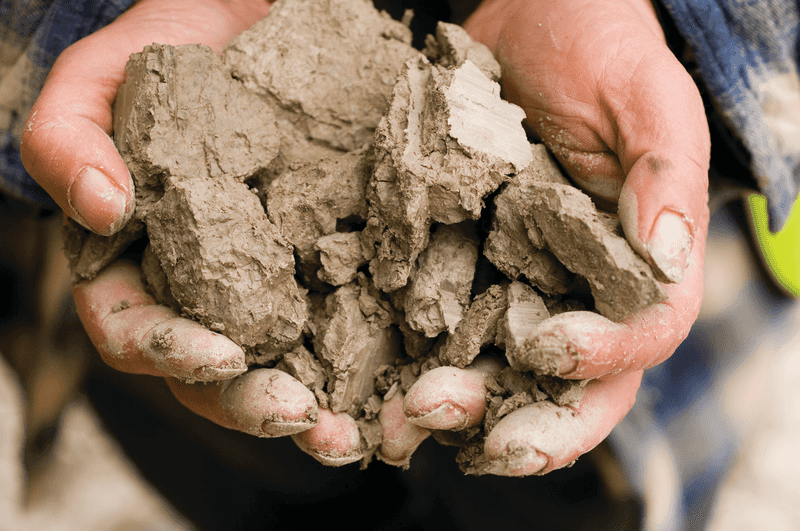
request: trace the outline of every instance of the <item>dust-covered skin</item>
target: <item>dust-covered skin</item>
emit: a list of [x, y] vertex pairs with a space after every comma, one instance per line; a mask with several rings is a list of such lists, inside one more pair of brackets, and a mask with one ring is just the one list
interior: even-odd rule
[[413, 424], [430, 429], [441, 430], [462, 430], [479, 424], [483, 419], [486, 409], [486, 378], [499, 372], [504, 365], [494, 357], [479, 358], [467, 369], [452, 367], [440, 367], [424, 373], [406, 394], [404, 405], [406, 415]]
[[381, 461], [388, 464], [406, 469], [410, 467], [411, 456], [416, 449], [430, 434], [429, 430], [411, 422], [406, 417], [403, 406], [405, 394], [399, 389], [393, 396], [385, 401], [378, 417], [383, 430], [383, 439], [377, 453], [377, 458]]
[[229, 380], [200, 383], [190, 383], [175, 379], [167, 381], [176, 398], [190, 410], [222, 426], [260, 437], [279, 437], [305, 431], [317, 424], [318, 410], [315, 397], [304, 385], [284, 372], [273, 369], [255, 369]]
[[[591, 446], [587, 443], [596, 435], [602, 437], [607, 433], [605, 422], [614, 423], [629, 405], [635, 391], [634, 386], [623, 386], [631, 370], [654, 363], [668, 355], [693, 318], [693, 301], [688, 298], [681, 299], [679, 287], [667, 292], [679, 296], [646, 310], [638, 311], [618, 325], [592, 312], [573, 311], [559, 312], [581, 308], [593, 309], [596, 305], [584, 289], [585, 281], [580, 278], [563, 282], [561, 288], [549, 287], [544, 275], [516, 273], [511, 273], [517, 281], [532, 284], [531, 289], [549, 294], [543, 300], [547, 309], [558, 309], [555, 316], [536, 323], [522, 320], [515, 330], [519, 331], [530, 329], [530, 333], [515, 333], [529, 348], [526, 352], [531, 360], [543, 354], [549, 355], [549, 372], [576, 377], [580, 375], [595, 374], [609, 380], [600, 382], [620, 394], [615, 403], [620, 409], [603, 408], [601, 401], [581, 400], [575, 406], [571, 401], [572, 392], [579, 387], [570, 387], [565, 394], [556, 386], [536, 383], [535, 374], [520, 373], [518, 369], [504, 369], [506, 377], [484, 378], [483, 386], [474, 386], [473, 393], [455, 395], [444, 405], [427, 407], [424, 399], [417, 400], [417, 411], [411, 414], [444, 426], [455, 418], [452, 427], [460, 427], [467, 415], [448, 415], [447, 411], [471, 410], [470, 401], [474, 399], [484, 413], [483, 422], [459, 431], [459, 444], [465, 444], [462, 456], [467, 454], [492, 465], [484, 470], [495, 473], [536, 473], [541, 469], [535, 465], [545, 459], [551, 464], [571, 455], [572, 450], [579, 453]], [[383, 206], [386, 215], [405, 214], [404, 208], [410, 205], [412, 218], [418, 206], [428, 221], [422, 222], [419, 239], [412, 243], [419, 244], [418, 253], [414, 258], [400, 254], [393, 256], [395, 248], [383, 246], [388, 224], [371, 209], [362, 231], [362, 222], [352, 219], [335, 219], [335, 231], [357, 229], [365, 257], [371, 256], [372, 262], [370, 271], [379, 287], [385, 290], [397, 290], [389, 298], [396, 308], [383, 308], [392, 323], [386, 328], [394, 328], [397, 319], [404, 319], [401, 329], [406, 325], [410, 306], [406, 298], [408, 288], [400, 288], [413, 273], [417, 260], [429, 243], [431, 229], [436, 222], [450, 225], [467, 218], [476, 218], [483, 212], [485, 194], [495, 191], [500, 184], [518, 178], [524, 165], [516, 155], [528, 157], [534, 154], [526, 138], [523, 151], [514, 141], [489, 142], [474, 133], [474, 125], [486, 122], [496, 125], [495, 119], [511, 108], [497, 103], [492, 99], [482, 100], [483, 92], [474, 88], [485, 86], [486, 80], [478, 69], [466, 62], [450, 71], [442, 64], [426, 68], [431, 77], [439, 76], [443, 82], [439, 85], [427, 83], [423, 76], [415, 80], [405, 79], [407, 87], [419, 89], [411, 99], [420, 104], [421, 114], [409, 114], [418, 134], [416, 140], [407, 145], [413, 151], [420, 148], [433, 170], [430, 180], [419, 181], [419, 190], [402, 179], [397, 180], [398, 168], [391, 165], [398, 160], [409, 162], [392, 154], [392, 160], [379, 156], [375, 174], [380, 174], [377, 182], [385, 194], [381, 197], [368, 191], [367, 201], [388, 199]], [[399, 345], [407, 345], [417, 360], [405, 359], [398, 362], [397, 366], [380, 369], [381, 374], [393, 374], [387, 389], [376, 381], [376, 392], [363, 394], [362, 399], [353, 403], [363, 404], [363, 411], [351, 411], [353, 415], [364, 415], [356, 421], [349, 415], [336, 414], [324, 409], [319, 413], [320, 425], [295, 437], [301, 446], [323, 462], [338, 464], [360, 460], [364, 462], [380, 449], [381, 441], [380, 416], [384, 406], [381, 394], [386, 393], [387, 402], [395, 399], [404, 381], [413, 382], [421, 372], [423, 377], [408, 389], [423, 396], [429, 393], [436, 397], [434, 390], [425, 384], [425, 374], [434, 374], [438, 369], [433, 368], [441, 363], [439, 354], [446, 343], [446, 337], [458, 328], [457, 317], [433, 344], [414, 340], [414, 336], [406, 331], [402, 343], [397, 333], [394, 341]], [[696, 288], [697, 270], [692, 258], [702, 258], [702, 242], [695, 238], [698, 227], [703, 228], [694, 211], [678, 205], [669, 205], [660, 211], [665, 217], [633, 235], [630, 229], [638, 230], [641, 214], [645, 213], [645, 223], [649, 223], [648, 205], [643, 204], [639, 197], [626, 196], [626, 191], [647, 180], [634, 178], [622, 186], [620, 180], [599, 178], [589, 189], [600, 195], [607, 192], [612, 197], [619, 195], [621, 204], [620, 216], [628, 238], [635, 241], [634, 247], [651, 265], [655, 265], [662, 275], [679, 279], [681, 271], [685, 269], [684, 281]], [[322, 391], [315, 370], [310, 366], [302, 366], [292, 360], [293, 365], [280, 358], [300, 343], [285, 342], [285, 349], [270, 351], [269, 343], [280, 338], [268, 337], [266, 343], [259, 343], [255, 351], [258, 355], [248, 358], [254, 363], [277, 363], [278, 370], [286, 374], [293, 371], [305, 381], [293, 379], [285, 380], [290, 383], [279, 395], [293, 403], [291, 397], [310, 396], [329, 407], [332, 403], [330, 393], [336, 386], [327, 381]], [[571, 433], [574, 437], [560, 446], [544, 444], [535, 435], [535, 427], [524, 422], [520, 431], [528, 431], [528, 439], [521, 434], [508, 419], [523, 418], [522, 412], [537, 408], [550, 411], [550, 406], [536, 405], [543, 403], [571, 403], [560, 407], [594, 407], [599, 418], [589, 413], [583, 416], [585, 422], [572, 427], [567, 417], [556, 415], [557, 420], [550, 422], [552, 415], [542, 415], [540, 425], [550, 431], [557, 432], [561, 424], [565, 433]], [[492, 153], [482, 153], [479, 148], [491, 145], [494, 154], [505, 160], [500, 164], [512, 167], [514, 171], [498, 173], [500, 177], [489, 172], [487, 181], [456, 178], [469, 164], [455, 158], [448, 160], [445, 155], [456, 153], [456, 146], [466, 153], [471, 161], [493, 156]], [[250, 177], [243, 176], [249, 185], [243, 185], [239, 176], [207, 176], [215, 180], [225, 181], [229, 177], [244, 187], [237, 187], [243, 191], [248, 186], [263, 187], [279, 178], [282, 171], [286, 169], [293, 171], [301, 167], [293, 162], [291, 148], [287, 147], [286, 154], [281, 154], [281, 162], [258, 168]], [[659, 150], [650, 150], [664, 164], [652, 165], [652, 158], [641, 158], [641, 171], [653, 173], [658, 170], [658, 178], [652, 182], [669, 182], [677, 171], [684, 169], [678, 161]], [[183, 384], [182, 388], [188, 405], [216, 404], [224, 385]], [[175, 327], [163, 326], [154, 329], [148, 340], [151, 351], [172, 351], [182, 343], [181, 335], [174, 333]], [[264, 416], [255, 414], [251, 420], [239, 425], [223, 415], [218, 417], [211, 415], [211, 419], [238, 429], [254, 430], [262, 434], [285, 434], [283, 418], [267, 415], [272, 421], [278, 421], [274, 429], [252, 428]], [[359, 286], [369, 295], [359, 299], [358, 310], [362, 315], [379, 316], [375, 311], [382, 296], [373, 294], [376, 290], [369, 275], [363, 270], [356, 275], [364, 275], [365, 282]], [[301, 331], [308, 337], [313, 336], [325, 328], [324, 310], [313, 309], [309, 312], [315, 316]], [[463, 369], [441, 367], [454, 375], [437, 390], [447, 393], [458, 387], [462, 373], [469, 374], [474, 367]], [[600, 167], [595, 163], [604, 160], [604, 154], [592, 152], [582, 159], [573, 157], [566, 161], [577, 161], [582, 168], [593, 171]], [[325, 126], [318, 130], [321, 136], [315, 136], [312, 157], [331, 148], [322, 138], [334, 130]], [[541, 136], [547, 141], [570, 142], [576, 138], [575, 133], [561, 123], [560, 129], [554, 137]], [[346, 341], [333, 341], [334, 348], [342, 351], [325, 356], [332, 367], [340, 358], [345, 361], [351, 357], [341, 347]], [[128, 300], [119, 300], [110, 306], [112, 315], [125, 315], [133, 309]], [[523, 218], [523, 227], [526, 236], [533, 241], [537, 235], [549, 246], [538, 226], [528, 223]], [[397, 188], [404, 188], [416, 199], [424, 198], [428, 203], [395, 201]], [[484, 352], [498, 362], [502, 359], [502, 352], [495, 346], [488, 345], [481, 339]], [[325, 293], [299, 295], [305, 303], [315, 306]], [[182, 186], [170, 176], [166, 180], [165, 197]], [[578, 332], [589, 331], [594, 325], [599, 335], [586, 335], [592, 339], [578, 342], [575, 338]], [[269, 196], [263, 188], [237, 197], [258, 197], [262, 199]], [[446, 286], [447, 282], [440, 282], [438, 287], [452, 292], [469, 288], [469, 286]], [[516, 73], [512, 67], [506, 88], [515, 89]], [[247, 407], [258, 408], [255, 403], [247, 404], [243, 393], [231, 393]], [[555, 149], [564, 145], [553, 145], [556, 156], [565, 164], [564, 154], [568, 151]], [[503, 271], [489, 273], [492, 279], [483, 286], [499, 281]], [[449, 113], [446, 127], [444, 121], [435, 119], [443, 108]], [[331, 290], [321, 283], [305, 285], [311, 289]], [[279, 120], [286, 124], [287, 109], [281, 107]], [[654, 332], [653, 324], [657, 322], [666, 326], [656, 330], [652, 336], [646, 336], [647, 331]], [[586, 386], [585, 398], [592, 395], [597, 385]], [[542, 123], [551, 122], [561, 116], [543, 116]], [[528, 37], [535, 36], [537, 26], [531, 26], [531, 32], [524, 34]], [[152, 197], [153, 201], [163, 201], [159, 190]], [[511, 111], [502, 121], [516, 124], [515, 120], [504, 120], [516, 114]], [[285, 134], [281, 132], [281, 146], [288, 146]], [[566, 291], [577, 289], [579, 293], [563, 295], [559, 289]], [[508, 67], [507, 57], [499, 55], [504, 68]], [[348, 325], [344, 324], [345, 331], [334, 335], [346, 338]], [[470, 413], [468, 423], [479, 416], [477, 409], [475, 414]], [[269, 393], [259, 393], [262, 400], [266, 395], [267, 405], [270, 399]], [[661, 194], [657, 197], [670, 201], [669, 194]], [[161, 256], [167, 256], [166, 245], [162, 245]], [[152, 211], [145, 200], [143, 212]], [[502, 35], [524, 35], [519, 32], [507, 32]], [[316, 241], [312, 241], [312, 254], [316, 252]], [[499, 341], [503, 346], [509, 341], [504, 337]], [[168, 223], [161, 221], [163, 234]], [[252, 368], [250, 374], [258, 373], [261, 369]], [[640, 343], [647, 351], [635, 349]], [[341, 372], [346, 372], [347, 363], [343, 363]], [[390, 33], [381, 38], [395, 39]], [[627, 344], [626, 338], [632, 340], [635, 345]], [[557, 74], [562, 74], [569, 69], [560, 69]], [[570, 175], [580, 183], [580, 176]], [[512, 6], [515, 2], [507, 2], [504, 7]], [[510, 316], [506, 311], [506, 321], [511, 322]], [[635, 177], [639, 175], [638, 170], [631, 172]], [[443, 167], [437, 166], [443, 159], [445, 163]], [[599, 224], [607, 225], [604, 217]], [[614, 353], [612, 348], [618, 348], [621, 352]], [[682, 230], [681, 224], [685, 224], [688, 230]], [[449, 312], [451, 316], [464, 312]], [[607, 340], [613, 334], [615, 342]], [[486, 177], [488, 172], [482, 171], [481, 176]], [[525, 262], [523, 267], [532, 272]], [[572, 443], [573, 449], [564, 449]], [[291, 1], [287, 0], [282, 5], [289, 5]], [[516, 375], [520, 378], [512, 378], [507, 375]], [[511, 90], [510, 95], [520, 94]], [[313, 354], [318, 357], [316, 346]], [[569, 359], [561, 357], [565, 352]], [[387, 264], [392, 267], [380, 269]], [[458, 168], [451, 174], [447, 171]], [[293, 328], [300, 329], [296, 322]], [[437, 439], [445, 440], [440, 434]], [[491, 107], [492, 112], [484, 113]], [[461, 307], [466, 308], [471, 301]], [[402, 375], [412, 375], [404, 379]], [[171, 198], [173, 204], [179, 203]]]
[[[502, 419], [487, 436], [484, 444], [485, 460], [467, 472], [479, 475], [485, 473], [508, 476], [541, 475], [570, 464], [581, 455], [589, 451], [602, 441], [633, 405], [633, 398], [641, 380], [641, 372], [635, 371], [622, 377], [615, 384], [599, 381], [589, 382], [580, 401], [575, 405], [560, 406], [548, 401], [540, 401], [518, 409]], [[620, 400], [620, 386], [627, 391], [627, 400]]]
[[345, 413], [334, 413], [327, 409], [320, 409], [319, 414], [319, 423], [312, 428], [291, 436], [299, 448], [324, 465], [337, 467], [359, 461], [363, 458], [359, 429], [354, 419]]
[[119, 371], [204, 381], [230, 378], [243, 373], [246, 369], [243, 350], [224, 335], [215, 333], [163, 306], [157, 305], [154, 299], [147, 293], [137, 266], [127, 261], [117, 261], [92, 280], [75, 284], [73, 290], [76, 307], [89, 335], [105, 362]]

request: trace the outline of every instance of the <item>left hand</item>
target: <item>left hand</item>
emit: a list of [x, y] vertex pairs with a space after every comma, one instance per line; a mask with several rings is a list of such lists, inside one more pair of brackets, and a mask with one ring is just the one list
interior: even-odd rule
[[[669, 299], [617, 323], [590, 312], [574, 312], [558, 315], [538, 326], [532, 339], [562, 360], [557, 375], [566, 378], [591, 379], [579, 404], [569, 409], [541, 403], [517, 410], [503, 419], [487, 437], [485, 451], [493, 473], [508, 475], [542, 474], [566, 465], [602, 441], [633, 405], [643, 370], [667, 359], [685, 338], [698, 313], [702, 294], [702, 268], [708, 222], [707, 193], [710, 141], [703, 104], [694, 82], [668, 48], [650, 0], [485, 0], [465, 25], [470, 34], [493, 50], [503, 69], [503, 88], [507, 98], [526, 110], [528, 128], [546, 144], [575, 182], [603, 206], [616, 206], [629, 244], [665, 278], [677, 283], [664, 285]], [[411, 420], [432, 429], [453, 429], [452, 415], [430, 415], [441, 404], [442, 385], [451, 390], [449, 407], [477, 423], [484, 413], [483, 389], [471, 371], [457, 371], [446, 385], [422, 379], [409, 392], [405, 411]]]

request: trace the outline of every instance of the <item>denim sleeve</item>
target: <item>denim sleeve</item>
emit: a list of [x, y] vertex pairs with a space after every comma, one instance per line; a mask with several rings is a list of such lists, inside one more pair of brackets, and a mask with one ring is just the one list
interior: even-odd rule
[[56, 208], [55, 203], [26, 172], [20, 160], [20, 140], [23, 127], [32, 106], [39, 94], [49, 71], [59, 54], [71, 44], [110, 23], [132, 4], [134, 0], [0, 0], [0, 188], [3, 193], [22, 199], [44, 208]]

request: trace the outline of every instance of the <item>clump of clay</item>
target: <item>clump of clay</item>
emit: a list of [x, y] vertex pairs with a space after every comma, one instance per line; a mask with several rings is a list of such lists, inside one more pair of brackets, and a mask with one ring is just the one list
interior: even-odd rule
[[271, 8], [269, 15], [232, 40], [224, 51], [224, 60], [234, 78], [240, 80], [246, 88], [268, 101], [275, 110], [282, 132], [281, 157], [284, 163], [313, 160], [331, 154], [330, 150], [353, 151], [371, 143], [374, 131], [384, 112], [398, 73], [403, 64], [421, 53], [411, 47], [412, 34], [407, 26], [374, 9], [370, 0], [318, 0], [313, 2], [291, 1], [276, 2]]
[[513, 174], [524, 169], [531, 161], [530, 147], [521, 124], [525, 114], [520, 108], [502, 100], [499, 85], [485, 77], [475, 65], [468, 61], [449, 69], [436, 66], [421, 57], [407, 62], [394, 89], [389, 109], [379, 125], [375, 137], [376, 165], [368, 187], [369, 216], [366, 233], [377, 248], [369, 268], [378, 286], [387, 292], [406, 285], [413, 264], [428, 243], [431, 224], [435, 222], [450, 224], [479, 217], [484, 205], [484, 198], [493, 192]]
[[411, 328], [424, 334], [428, 337], [435, 337], [446, 331], [453, 332], [463, 317], [470, 303], [470, 289], [474, 275], [478, 252], [478, 240], [471, 222], [464, 222], [456, 225], [441, 225], [432, 234], [430, 244], [420, 256], [405, 294], [404, 308], [406, 320]]
[[409, 459], [383, 447], [382, 415], [384, 403], [409, 390], [421, 375], [445, 365], [485, 374], [489, 407], [483, 423], [462, 431], [433, 433], [437, 441], [462, 447], [458, 458], [467, 473], [489, 473], [482, 451], [483, 439], [510, 413], [538, 403], [565, 405], [580, 401], [584, 384], [555, 378], [558, 368], [548, 356], [533, 355], [531, 337], [551, 316], [570, 311], [597, 311], [617, 321], [665, 298], [647, 265], [627, 246], [614, 215], [598, 211], [587, 196], [569, 184], [543, 146], [530, 144], [522, 126], [524, 111], [500, 98], [499, 67], [485, 47], [471, 41], [463, 29], [444, 23], [427, 39], [424, 54], [412, 48], [410, 30], [362, 0], [280, 0], [266, 18], [233, 40], [220, 58], [204, 46], [151, 45], [131, 57], [114, 109], [114, 140], [135, 181], [137, 206], [133, 220], [117, 236], [103, 239], [73, 225], [68, 231], [67, 246], [75, 280], [89, 279], [134, 242], [142, 249], [142, 270], [155, 299], [244, 346], [248, 366], [280, 369], [310, 389], [321, 407], [352, 416], [361, 433], [363, 464], [373, 456], [406, 467]]
[[530, 206], [528, 223], [540, 231], [550, 250], [568, 269], [586, 278], [589, 282], [597, 311], [612, 320], [620, 321], [649, 306], [666, 300], [667, 295], [644, 260], [636, 254], [624, 238], [616, 234], [619, 225], [613, 217], [606, 216], [601, 219], [588, 196], [571, 186], [553, 183], [537, 183], [529, 186], [524, 196], [530, 199]]
[[[322, 257], [316, 243], [324, 236], [330, 236], [338, 232], [342, 221], [363, 225], [367, 215], [365, 188], [373, 163], [371, 151], [362, 149], [313, 162], [294, 166], [275, 178], [266, 189], [265, 199], [267, 215], [281, 233], [293, 246], [306, 283], [311, 283], [319, 274]], [[352, 246], [361, 256], [340, 258], [358, 263], [365, 261], [361, 248]], [[351, 236], [340, 236], [340, 238], [360, 238], [354, 231]], [[330, 254], [326, 258], [330, 266]]]
[[241, 345], [251, 346], [264, 342], [266, 337], [279, 343], [292, 343], [300, 337], [307, 318], [306, 306], [294, 278], [294, 260], [291, 246], [268, 220], [258, 199], [245, 185], [229, 178], [208, 179], [180, 179], [170, 183], [161, 199], [152, 207], [145, 218], [151, 246], [158, 257], [168, 280], [171, 294], [180, 304], [186, 314], [212, 329], [223, 333]]
[[393, 364], [400, 356], [399, 334], [393, 323], [391, 306], [375, 292], [371, 292], [363, 275], [359, 283], [353, 282], [340, 287], [326, 298], [325, 316], [318, 325], [314, 338], [315, 351], [328, 371], [328, 391], [330, 395], [330, 407], [335, 412], [346, 412], [357, 418], [370, 397], [374, 392], [376, 376], [374, 372], [382, 366]]
[[511, 279], [525, 278], [545, 293], [552, 295], [560, 295], [570, 291], [575, 277], [549, 250], [543, 237], [535, 225], [524, 223], [529, 199], [524, 193], [525, 187], [536, 182], [553, 182], [567, 185], [567, 182], [543, 145], [531, 145], [532, 162], [509, 183], [495, 198], [491, 230], [485, 242], [484, 253], [495, 266]]

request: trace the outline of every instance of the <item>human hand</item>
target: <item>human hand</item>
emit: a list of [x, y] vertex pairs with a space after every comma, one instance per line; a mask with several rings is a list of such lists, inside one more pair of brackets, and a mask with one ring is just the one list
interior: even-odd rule
[[[112, 24], [69, 47], [56, 62], [31, 113], [23, 135], [22, 156], [26, 168], [69, 215], [91, 230], [106, 235], [117, 232], [131, 216], [134, 206], [133, 186], [129, 173], [111, 141], [112, 104], [125, 75], [124, 67], [131, 54], [154, 42], [177, 44], [203, 42], [219, 52], [231, 38], [268, 13], [269, 3], [262, 1], [218, 2], [207, 0], [202, 2], [141, 0]], [[289, 375], [266, 369], [247, 372], [243, 350], [233, 342], [155, 303], [142, 286], [140, 268], [131, 262], [116, 261], [92, 281], [74, 285], [74, 295], [81, 321], [105, 362], [117, 370], [168, 377], [168, 382], [176, 397], [189, 409], [221, 425], [261, 436], [286, 435], [307, 429], [317, 423], [317, 403], [312, 393]]]
[[110, 265], [90, 281], [80, 282], [72, 287], [77, 310], [89, 336], [103, 359], [110, 367], [125, 372], [166, 377], [173, 394], [190, 410], [220, 425], [262, 437], [271, 437], [287, 435], [308, 429], [317, 423], [317, 402], [312, 392], [289, 375], [273, 369], [258, 369], [247, 372], [244, 353], [241, 348], [223, 335], [209, 331], [197, 323], [181, 317], [171, 309], [157, 304], [146, 292], [140, 267], [122, 258]]
[[[501, 65], [505, 97], [525, 109], [528, 129], [549, 147], [571, 178], [602, 206], [617, 209], [627, 240], [653, 267], [661, 279], [677, 283], [664, 285], [669, 299], [617, 323], [591, 312], [573, 312], [555, 316], [539, 326], [528, 342], [561, 359], [558, 376], [575, 379], [592, 378], [579, 404], [571, 408], [539, 403], [515, 411], [500, 422], [487, 437], [485, 450], [490, 472], [505, 475], [541, 474], [566, 465], [604, 439], [633, 405], [643, 369], [656, 365], [671, 355], [687, 334], [698, 313], [702, 294], [702, 266], [708, 221], [707, 186], [710, 139], [702, 102], [693, 81], [668, 48], [650, 0], [592, 0], [548, 1], [486, 0], [464, 25], [473, 38], [492, 48]], [[485, 407], [483, 383], [474, 372], [454, 369], [448, 384], [422, 379], [409, 392], [405, 408], [410, 420], [432, 429], [449, 429], [481, 421]], [[443, 402], [432, 399], [442, 388], [461, 391]]]

